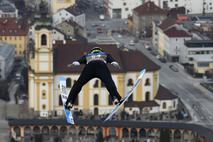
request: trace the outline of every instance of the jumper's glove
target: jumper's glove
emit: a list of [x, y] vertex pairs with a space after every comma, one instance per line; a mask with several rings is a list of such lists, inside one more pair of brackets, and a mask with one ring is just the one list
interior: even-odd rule
[[118, 63], [114, 61], [114, 62], [111, 63], [111, 64], [119, 69], [120, 69], [120, 67]]
[[77, 61], [75, 61], [71, 64], [66, 65], [69, 67], [74, 66], [79, 66], [81, 64]]

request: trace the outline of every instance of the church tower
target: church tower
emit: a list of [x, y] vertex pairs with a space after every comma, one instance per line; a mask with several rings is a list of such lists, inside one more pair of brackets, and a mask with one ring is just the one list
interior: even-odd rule
[[28, 81], [29, 95], [29, 107], [33, 109], [34, 111], [39, 112], [40, 116], [47, 117], [53, 109], [53, 59], [52, 38], [52, 31], [51, 26], [44, 26], [38, 25], [40, 26], [35, 26], [34, 37], [34, 46], [30, 47], [29, 66], [29, 71], [28, 73], [29, 77]]

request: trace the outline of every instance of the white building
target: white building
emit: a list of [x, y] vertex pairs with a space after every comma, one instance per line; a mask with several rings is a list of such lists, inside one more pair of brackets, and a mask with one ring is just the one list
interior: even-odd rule
[[15, 18], [16, 17], [17, 19], [18, 15], [18, 11], [15, 6], [15, 5], [7, 1], [2, 1], [0, 4], [0, 18]]
[[66, 20], [71, 20], [75, 22], [80, 25], [80, 26], [85, 27], [85, 13], [84, 13], [79, 9], [73, 6], [69, 7], [65, 9], [63, 9], [57, 12], [53, 15], [53, 25], [57, 25]]
[[191, 65], [192, 65], [194, 72], [198, 74], [204, 74], [208, 71], [212, 69], [213, 69], [213, 40], [188, 40], [190, 41], [185, 41], [185, 50], [181, 55], [182, 63], [187, 63]]
[[132, 15], [132, 10], [136, 7], [142, 4], [142, 1], [140, 0], [105, 0], [104, 2], [106, 3], [104, 3], [106, 10], [107, 8], [107, 14], [108, 14], [110, 18], [127, 18]]
[[161, 24], [157, 25], [155, 24], [157, 23], [153, 22], [154, 26], [152, 27], [156, 28], [152, 30], [154, 31], [153, 38], [153, 44], [155, 47], [157, 43], [157, 49], [160, 55], [164, 57], [168, 60], [174, 62], [178, 62], [182, 59], [180, 59], [180, 55], [184, 52], [185, 48], [184, 43], [185, 40], [190, 40], [191, 38], [191, 36], [189, 32], [184, 28], [180, 25], [176, 24], [173, 20], [166, 19], [168, 20], [163, 21]]
[[0, 42], [0, 80], [5, 80], [10, 73], [12, 69], [14, 61], [15, 55], [15, 46], [13, 45], [2, 42]]
[[166, 9], [170, 8], [181, 7], [185, 7], [186, 9], [186, 13], [191, 14], [202, 14], [203, 12], [208, 13], [213, 13], [213, 1], [211, 0], [195, 0], [197, 1], [193, 0], [145, 0], [147, 1], [151, 1], [155, 2], [155, 4], [162, 8]]
[[53, 38], [52, 36], [53, 40], [53, 41], [58, 40], [65, 40], [65, 34], [64, 34], [59, 30], [55, 28], [52, 30], [52, 34]]

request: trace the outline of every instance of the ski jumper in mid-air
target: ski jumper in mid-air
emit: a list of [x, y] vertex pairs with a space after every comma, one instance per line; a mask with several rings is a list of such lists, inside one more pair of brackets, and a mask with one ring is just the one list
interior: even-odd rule
[[115, 61], [109, 53], [104, 52], [101, 48], [97, 47], [94, 47], [89, 53], [83, 56], [78, 60], [73, 62], [73, 63], [68, 65], [68, 67], [75, 66], [77, 66], [81, 64], [85, 64], [85, 66], [80, 76], [71, 89], [67, 100], [65, 104], [65, 108], [68, 109], [72, 109], [72, 108], [77, 97], [83, 86], [90, 80], [94, 78], [99, 78], [105, 85], [110, 95], [113, 100], [114, 104], [117, 104], [122, 102], [122, 98], [119, 94], [117, 90], [116, 86], [113, 80], [110, 72], [107, 66], [107, 63], [111, 63], [114, 66], [120, 68], [119, 64]]

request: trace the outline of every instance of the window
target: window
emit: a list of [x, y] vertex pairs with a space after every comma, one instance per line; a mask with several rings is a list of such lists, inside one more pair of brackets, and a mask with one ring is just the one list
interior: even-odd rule
[[61, 95], [59, 95], [59, 106], [62, 106], [63, 104], [61, 97]]
[[124, 2], [123, 5], [126, 6], [126, 2]]
[[177, 107], [176, 106], [176, 102], [174, 100], [173, 102], [173, 108]]
[[163, 109], [166, 109], [166, 102], [163, 102]]
[[151, 79], [147, 78], [145, 84], [145, 86], [150, 86], [150, 80]]
[[209, 67], [209, 63], [207, 62], [199, 62], [197, 63], [198, 67]]
[[131, 79], [129, 79], [127, 85], [128, 86], [133, 86], [133, 80]]
[[189, 57], [189, 61], [193, 61], [193, 58], [191, 57]]
[[42, 91], [42, 99], [46, 99], [46, 91]]
[[43, 83], [42, 82], [42, 86], [45, 86], [47, 84]]
[[46, 105], [42, 105], [42, 108], [43, 110], [46, 109]]
[[175, 7], [178, 7], [178, 4], [175, 4]]
[[71, 88], [71, 78], [67, 78], [66, 81], [66, 87]]
[[126, 8], [125, 7], [125, 11], [128, 11], [130, 9]]
[[41, 45], [47, 45], [47, 37], [44, 33], [41, 37]]
[[5, 37], [5, 40], [7, 40], [7, 37]]
[[98, 94], [95, 94], [94, 97], [94, 105], [98, 105], [99, 103], [98, 98]]
[[98, 80], [95, 80], [95, 82], [93, 86], [94, 88], [98, 88]]
[[146, 92], [145, 97], [145, 101], [150, 101], [150, 92]]
[[108, 103], [109, 105], [113, 105], [113, 100], [111, 96], [109, 94], [108, 97]]

